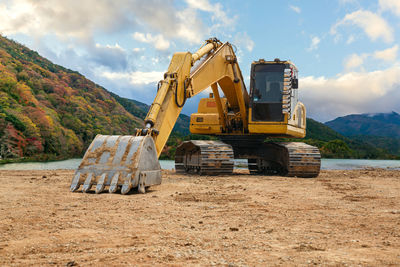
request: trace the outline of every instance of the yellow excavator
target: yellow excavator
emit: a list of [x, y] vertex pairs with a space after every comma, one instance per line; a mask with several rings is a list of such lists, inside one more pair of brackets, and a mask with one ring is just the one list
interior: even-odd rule
[[260, 60], [252, 62], [251, 69], [249, 94], [246, 89], [242, 74], [232, 45], [228, 42], [224, 43], [215, 38], [210, 38], [196, 53], [180, 52], [174, 54], [163, 80], [158, 83], [156, 96], [145, 119], [145, 127], [136, 131], [134, 136], [115, 136], [97, 135], [86, 152], [72, 180], [70, 191], [77, 191], [82, 184], [85, 193], [95, 185], [95, 193], [101, 193], [108, 185], [108, 192], [113, 193], [120, 189], [122, 194], [126, 194], [133, 188], [137, 188], [139, 192], [145, 193], [147, 187], [161, 183], [161, 170], [158, 159], [166, 142], [187, 99], [200, 93], [210, 87], [212, 91], [208, 98], [202, 98], [199, 103], [198, 112], [191, 115], [190, 122], [190, 133], [218, 136], [219, 141], [209, 140], [195, 140], [183, 142], [176, 150], [175, 163], [176, 172], [180, 173], [193, 172], [205, 175], [229, 174], [233, 172], [235, 158], [247, 159], [250, 174], [276, 174], [285, 176], [312, 177], [318, 176], [320, 169], [320, 153], [318, 148], [299, 142], [264, 142], [268, 138], [304, 138], [306, 133], [306, 110], [304, 105], [298, 101], [298, 70], [292, 62], [278, 59], [271, 61]]

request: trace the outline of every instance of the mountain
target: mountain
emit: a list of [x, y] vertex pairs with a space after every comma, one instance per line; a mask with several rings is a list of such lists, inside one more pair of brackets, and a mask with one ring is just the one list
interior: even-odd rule
[[390, 113], [362, 114], [358, 114], [348, 115], [343, 117], [339, 117], [331, 121], [326, 122], [325, 124], [334, 130], [346, 136], [366, 135], [369, 136], [394, 137], [400, 137], [400, 115], [394, 111]]
[[321, 153], [324, 158], [358, 158], [375, 159], [393, 158], [400, 154], [391, 153], [387, 150], [364, 141], [360, 139], [352, 139], [339, 133], [327, 126], [310, 118], [307, 118], [307, 126], [306, 137], [303, 139], [290, 139], [293, 141], [300, 141], [316, 146], [320, 149]]
[[394, 155], [400, 155], [400, 114], [394, 112], [388, 113], [362, 114], [355, 114], [337, 118], [331, 121], [324, 123], [328, 126], [352, 140], [356, 142], [362, 142], [387, 151]]
[[82, 155], [96, 134], [128, 134], [134, 132], [134, 128], [143, 126], [143, 120], [127, 111], [108, 91], [76, 72], [57, 65], [42, 57], [36, 52], [7, 38], [0, 36], [0, 158], [27, 157], [38, 159], [55, 159], [77, 157]]

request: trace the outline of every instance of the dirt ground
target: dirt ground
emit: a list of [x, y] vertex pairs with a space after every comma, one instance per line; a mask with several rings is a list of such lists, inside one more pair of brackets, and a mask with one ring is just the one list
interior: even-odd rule
[[170, 171], [164, 172], [162, 185], [154, 187], [146, 194], [133, 193], [125, 196], [118, 194], [70, 193], [69, 188], [73, 171], [0, 171], [0, 266], [43, 265], [70, 266], [111, 265], [183, 266], [192, 265], [257, 266], [291, 265], [376, 266], [400, 265], [400, 171], [376, 170], [354, 171], [323, 171], [318, 178], [308, 179], [245, 175], [245, 171], [238, 172], [231, 176], [217, 177], [207, 177], [177, 175]]

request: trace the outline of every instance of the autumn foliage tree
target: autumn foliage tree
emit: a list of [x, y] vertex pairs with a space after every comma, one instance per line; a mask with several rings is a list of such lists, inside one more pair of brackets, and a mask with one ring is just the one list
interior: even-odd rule
[[0, 158], [43, 157], [61, 158], [78, 157], [82, 155], [96, 134], [132, 134], [135, 128], [142, 124], [142, 120], [129, 113], [103, 88], [88, 80], [78, 73], [54, 64], [37, 53], [15, 42], [1, 36], [0, 37]]

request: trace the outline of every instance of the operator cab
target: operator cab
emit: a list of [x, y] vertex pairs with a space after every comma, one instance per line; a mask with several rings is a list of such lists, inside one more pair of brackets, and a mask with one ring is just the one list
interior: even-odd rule
[[250, 103], [251, 113], [251, 121], [256, 122], [283, 122], [288, 120], [297, 101], [297, 90], [291, 90], [298, 88], [298, 71], [294, 64], [289, 61], [280, 61], [278, 58], [273, 61], [266, 61], [261, 59], [252, 63], [251, 68], [250, 93], [251, 99]]

